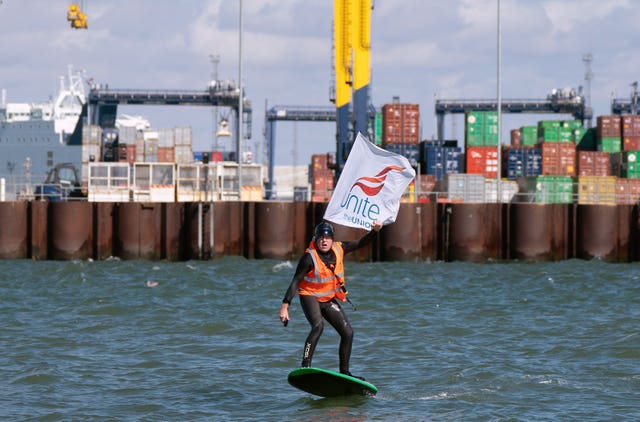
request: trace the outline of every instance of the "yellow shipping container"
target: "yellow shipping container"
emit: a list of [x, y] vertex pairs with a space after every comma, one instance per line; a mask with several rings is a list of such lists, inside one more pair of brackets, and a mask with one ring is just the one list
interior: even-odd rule
[[578, 204], [589, 204], [612, 205], [616, 204], [616, 176], [579, 176], [577, 179], [577, 184]]

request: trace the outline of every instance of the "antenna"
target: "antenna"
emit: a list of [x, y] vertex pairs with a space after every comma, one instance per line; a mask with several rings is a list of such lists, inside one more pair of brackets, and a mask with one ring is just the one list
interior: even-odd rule
[[593, 61], [593, 57], [591, 53], [587, 53], [582, 56], [582, 59], [585, 64], [585, 76], [584, 76], [586, 83], [586, 104], [589, 108], [591, 104], [591, 81], [594, 75], [591, 70], [591, 62]]
[[[594, 75], [591, 70], [591, 64], [593, 60], [593, 57], [591, 53], [583, 54], [582, 59], [585, 65], [585, 76], [584, 76], [586, 84], [585, 107], [586, 111], [591, 109], [591, 81]], [[589, 128], [591, 125], [591, 121], [589, 121], [588, 124]]]

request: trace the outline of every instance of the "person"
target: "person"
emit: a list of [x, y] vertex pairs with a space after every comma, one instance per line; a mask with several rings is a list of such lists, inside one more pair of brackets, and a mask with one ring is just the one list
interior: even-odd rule
[[324, 328], [323, 318], [340, 334], [339, 357], [339, 371], [343, 374], [353, 376], [350, 372], [349, 364], [353, 340], [353, 330], [349, 321], [339, 302], [346, 300], [346, 289], [344, 285], [344, 255], [370, 243], [382, 226], [382, 222], [375, 220], [372, 225], [372, 230], [358, 240], [341, 242], [333, 240], [334, 236], [334, 229], [332, 225], [324, 221], [317, 225], [314, 230], [314, 236], [304, 254], [299, 260], [295, 273], [283, 299], [279, 314], [280, 321], [286, 326], [290, 318], [288, 308], [296, 293], [298, 293], [302, 309], [311, 327], [310, 332], [305, 341], [301, 367], [310, 367], [315, 348]]

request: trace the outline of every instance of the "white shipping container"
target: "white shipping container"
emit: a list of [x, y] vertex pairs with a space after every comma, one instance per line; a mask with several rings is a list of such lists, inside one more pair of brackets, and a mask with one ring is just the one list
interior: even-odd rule
[[[510, 203], [519, 190], [518, 185], [516, 181], [503, 179], [502, 178], [500, 186], [501, 194], [501, 198], [502, 198], [500, 202], [505, 203]], [[486, 202], [497, 202], [498, 194], [498, 188], [497, 179], [487, 178], [485, 181], [485, 198]]]
[[99, 144], [82, 144], [82, 155], [81, 162], [88, 162], [92, 161], [92, 156], [95, 163], [101, 161], [101, 149]]
[[485, 195], [485, 176], [477, 174], [445, 174], [446, 191], [450, 200], [460, 200], [464, 202], [472, 202], [479, 203], [486, 202]]
[[161, 147], [172, 147], [175, 145], [174, 136], [174, 130], [172, 129], [158, 129], [158, 146]]
[[174, 159], [175, 163], [182, 164], [188, 164], [193, 162], [193, 153], [191, 145], [176, 145], [174, 149]]
[[134, 127], [121, 126], [119, 129], [119, 144], [136, 144], [137, 138], [138, 136], [136, 128]]
[[97, 125], [84, 125], [82, 128], [82, 141], [83, 145], [100, 145], [102, 136], [102, 128]]
[[174, 130], [174, 138], [176, 146], [187, 145], [192, 145], [192, 129], [189, 125], [185, 127], [176, 127]]

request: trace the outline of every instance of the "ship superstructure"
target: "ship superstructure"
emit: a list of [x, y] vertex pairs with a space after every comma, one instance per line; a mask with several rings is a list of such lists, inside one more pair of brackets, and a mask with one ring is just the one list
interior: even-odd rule
[[69, 67], [67, 77], [61, 77], [59, 89], [55, 97], [43, 103], [16, 103], [7, 101], [7, 91], [3, 88], [0, 100], [0, 177], [5, 179], [8, 194], [18, 194], [32, 183], [42, 182], [46, 174], [59, 163], [71, 163], [80, 168], [82, 153], [81, 116], [86, 103], [86, 97], [81, 73]]

